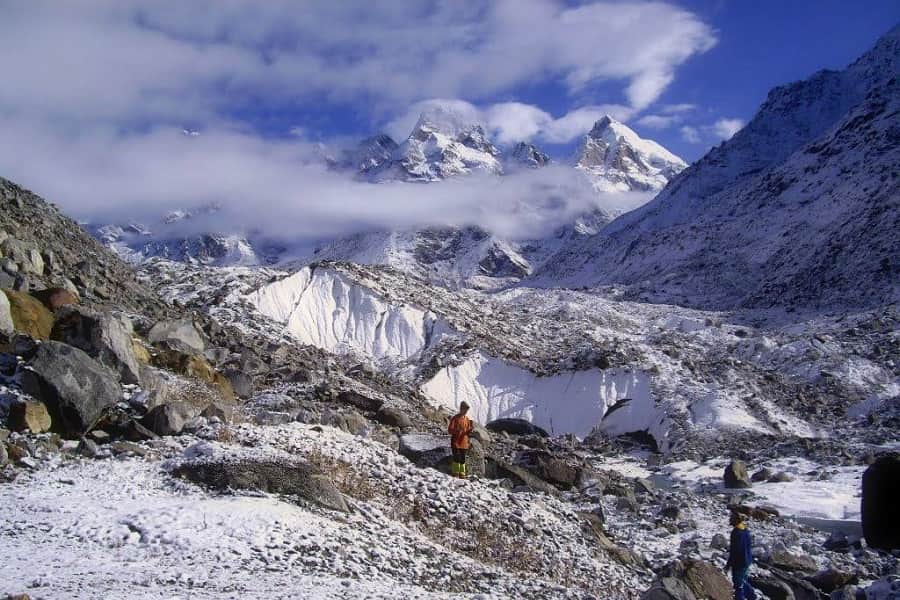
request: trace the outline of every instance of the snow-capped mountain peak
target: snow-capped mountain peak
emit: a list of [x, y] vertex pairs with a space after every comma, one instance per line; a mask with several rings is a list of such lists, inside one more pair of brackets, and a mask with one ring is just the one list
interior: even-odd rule
[[583, 139], [575, 155], [576, 167], [591, 175], [598, 190], [605, 191], [656, 190], [662, 189], [670, 179], [687, 166], [685, 162], [654, 141], [644, 139], [624, 124], [607, 115], [596, 122], [593, 128]]
[[422, 113], [408, 138], [393, 152], [391, 161], [374, 176], [377, 181], [399, 180], [424, 182], [441, 180], [452, 176], [479, 171], [498, 174], [503, 171], [499, 158], [500, 152], [489, 139], [482, 125], [447, 107], [435, 106]]
[[550, 157], [534, 145], [526, 142], [519, 142], [513, 149], [511, 153], [509, 162], [517, 166], [522, 166], [530, 168], [539, 168], [545, 166], [551, 162]]

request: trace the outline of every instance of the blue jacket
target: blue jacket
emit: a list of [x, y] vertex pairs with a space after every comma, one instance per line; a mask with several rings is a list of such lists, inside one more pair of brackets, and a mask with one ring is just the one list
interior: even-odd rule
[[731, 532], [730, 541], [729, 557], [726, 565], [726, 569], [730, 568], [735, 571], [740, 571], [750, 566], [753, 560], [751, 551], [752, 543], [752, 539], [750, 533], [747, 529], [735, 527]]

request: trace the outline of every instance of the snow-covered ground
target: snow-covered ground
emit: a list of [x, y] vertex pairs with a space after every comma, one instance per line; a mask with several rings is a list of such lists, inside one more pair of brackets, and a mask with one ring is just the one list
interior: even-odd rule
[[[573, 508], [562, 500], [540, 494], [511, 492], [492, 480], [460, 482], [432, 469], [420, 469], [385, 445], [329, 428], [294, 423], [277, 427], [237, 426], [231, 443], [200, 441], [189, 436], [148, 443], [149, 456], [92, 460], [52, 457], [38, 471], [21, 473], [15, 482], [0, 486], [0, 544], [9, 549], [0, 568], [0, 590], [28, 591], [38, 597], [219, 598], [223, 597], [326, 598], [508, 598], [581, 597], [590, 590], [605, 597], [630, 597], [644, 576], [617, 563], [593, 546]], [[350, 514], [337, 513], [286, 498], [251, 492], [218, 495], [170, 476], [169, 470], [186, 460], [226, 456], [283, 459], [288, 456], [350, 467], [361, 482]], [[517, 572], [527, 567], [527, 579]]]

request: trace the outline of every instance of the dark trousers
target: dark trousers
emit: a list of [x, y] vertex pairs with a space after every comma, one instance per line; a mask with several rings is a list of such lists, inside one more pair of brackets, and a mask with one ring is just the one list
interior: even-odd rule
[[459, 448], [451, 448], [452, 452], [452, 461], [461, 464], [466, 464], [466, 456], [467, 450]]
[[755, 591], [751, 586], [749, 582], [749, 567], [745, 567], [738, 569], [732, 568], [732, 581], [734, 588], [734, 600], [756, 600], [757, 596]]

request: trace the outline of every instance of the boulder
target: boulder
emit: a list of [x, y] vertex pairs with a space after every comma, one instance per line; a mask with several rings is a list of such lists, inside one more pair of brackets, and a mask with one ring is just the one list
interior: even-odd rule
[[752, 487], [748, 474], [745, 463], [739, 460], [732, 460], [725, 469], [724, 474], [724, 482], [726, 488], [735, 488], [739, 489]]
[[7, 421], [10, 427], [16, 431], [21, 431], [28, 430], [34, 433], [42, 433], [50, 430], [51, 426], [51, 418], [45, 405], [41, 402], [29, 400], [15, 403], [10, 406]]
[[774, 474], [769, 468], [763, 468], [753, 474], [751, 478], [751, 482], [764, 482], [769, 480]]
[[177, 435], [181, 433], [187, 422], [197, 416], [200, 411], [184, 402], [174, 402], [154, 407], [141, 419], [141, 424], [157, 435], [164, 436]]
[[411, 419], [404, 413], [397, 408], [389, 407], [381, 407], [375, 415], [375, 420], [380, 423], [387, 426], [401, 428], [408, 428], [413, 426]]
[[26, 334], [35, 339], [42, 340], [49, 339], [54, 319], [53, 314], [37, 299], [24, 293], [11, 290], [3, 290], [10, 305], [10, 312], [15, 330]]
[[769, 574], [753, 573], [750, 577], [750, 583], [753, 588], [759, 592], [762, 592], [765, 596], [771, 600], [796, 600], [793, 592], [790, 586], [779, 578]]
[[451, 454], [448, 436], [440, 436], [424, 433], [409, 433], [400, 436], [399, 447], [399, 453], [418, 465], [433, 466]]
[[537, 476], [563, 490], [568, 490], [574, 487], [580, 476], [581, 467], [569, 464], [566, 460], [554, 456], [544, 451], [531, 451], [522, 456], [522, 464]]
[[863, 473], [861, 511], [863, 532], [867, 543], [870, 547], [886, 550], [900, 549], [900, 512], [896, 509], [900, 501], [900, 489], [897, 484], [900, 479], [900, 455], [893, 454], [880, 457]]
[[228, 369], [223, 374], [230, 384], [235, 396], [244, 399], [249, 399], [253, 394], [254, 388], [252, 378], [243, 372], [235, 369]]
[[44, 261], [39, 251], [25, 243], [13, 238], [6, 238], [0, 245], [5, 257], [6, 257], [17, 265], [19, 271], [23, 273], [37, 275], [42, 275], [44, 271]]
[[859, 578], [854, 574], [830, 568], [829, 568], [807, 577], [808, 581], [820, 590], [828, 594], [845, 587], [849, 585], [855, 585], [859, 583]]
[[657, 577], [648, 590], [641, 596], [641, 600], [699, 600], [703, 599], [718, 600], [730, 600], [733, 596], [733, 590], [731, 582], [726, 578], [721, 569], [708, 562], [700, 560], [688, 559], [678, 560], [665, 566], [657, 573]]
[[119, 373], [123, 383], [130, 384], [139, 384], [139, 364], [134, 352], [133, 331], [131, 323], [127, 318], [110, 314], [102, 314], [80, 306], [70, 305], [59, 308], [50, 338], [81, 349], [90, 356]]
[[372, 412], [378, 411], [384, 404], [383, 400], [364, 395], [358, 392], [350, 390], [343, 390], [337, 396], [337, 401], [346, 404], [350, 405], [363, 411]]
[[768, 562], [777, 567], [788, 571], [815, 572], [818, 568], [814, 559], [807, 555], [793, 553], [784, 548], [777, 548], [772, 551]]
[[783, 471], [781, 471], [768, 478], [767, 482], [774, 483], [780, 483], [789, 482], [793, 481], [793, 477]]
[[78, 296], [70, 290], [62, 287], [54, 287], [44, 290], [40, 290], [33, 293], [33, 296], [43, 303], [48, 309], [55, 312], [60, 308], [64, 306], [73, 305], [79, 302]]
[[54, 431], [64, 435], [78, 437], [92, 425], [103, 414], [104, 410], [118, 402], [121, 397], [121, 390], [114, 373], [77, 348], [53, 341], [46, 341], [39, 346], [27, 369], [20, 375], [24, 391], [45, 404], [51, 417]]
[[537, 435], [544, 438], [549, 437], [549, 434], [543, 429], [524, 419], [512, 418], [502, 418], [487, 423], [485, 427], [490, 431], [495, 432], [505, 432], [512, 435]]
[[147, 337], [148, 341], [154, 344], [166, 344], [172, 348], [186, 354], [202, 354], [205, 348], [205, 343], [201, 334], [190, 319], [181, 319], [183, 320], [157, 322], [149, 331]]
[[0, 291], [0, 334], [7, 336], [11, 336], [15, 330], [9, 299], [7, 298], [6, 294]]
[[515, 486], [523, 486], [535, 491], [543, 492], [551, 495], [555, 495], [559, 493], [555, 487], [533, 474], [523, 467], [512, 464], [502, 460], [489, 457], [485, 459], [485, 476], [494, 479], [508, 479], [512, 481]]
[[355, 435], [364, 436], [371, 428], [371, 423], [357, 411], [349, 410], [344, 412], [330, 411], [326, 411], [322, 418], [322, 424], [334, 427]]
[[297, 461], [278, 461], [263, 459], [258, 460], [243, 458], [238, 460], [225, 460], [203, 459], [183, 464], [174, 469], [173, 474], [217, 490], [239, 489], [295, 496], [333, 510], [349, 512], [349, 508], [343, 496], [327, 476], [308, 463]]

